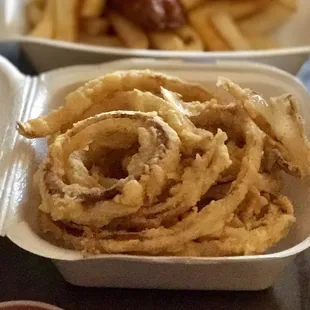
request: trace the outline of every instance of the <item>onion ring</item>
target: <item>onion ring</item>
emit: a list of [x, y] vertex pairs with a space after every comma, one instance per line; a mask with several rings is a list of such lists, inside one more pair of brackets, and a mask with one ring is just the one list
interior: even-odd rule
[[[182, 80], [148, 70], [141, 71], [135, 70], [130, 71], [119, 71], [112, 74], [108, 74], [94, 80], [90, 81], [83, 86], [68, 95], [65, 100], [65, 105], [43, 117], [30, 120], [24, 124], [17, 122], [17, 130], [26, 137], [31, 138], [44, 137], [52, 134], [65, 128], [70, 128], [76, 121], [80, 120], [81, 115], [94, 105], [99, 104], [104, 104], [107, 97], [117, 91], [128, 91], [136, 89], [143, 91], [148, 91], [155, 94], [161, 94], [161, 86], [182, 95], [184, 101], [193, 101], [197, 100], [203, 102], [215, 97], [201, 86], [187, 83]], [[119, 110], [116, 107], [109, 110]], [[127, 107], [123, 110], [129, 110]]]
[[[263, 139], [264, 136], [251, 119], [247, 118], [243, 123], [246, 142], [244, 154], [242, 161], [241, 169], [236, 180], [232, 183], [232, 187], [226, 197], [220, 200], [211, 202], [211, 203], [198, 212], [195, 208], [183, 219], [171, 227], [167, 228], [162, 226], [155, 229], [147, 229], [140, 232], [112, 231], [107, 231], [103, 229], [96, 231], [84, 230], [84, 235], [80, 236], [76, 236], [70, 233], [66, 228], [57, 226], [57, 224], [48, 218], [44, 217], [42, 228], [44, 232], [51, 232], [55, 238], [60, 236], [66, 243], [70, 244], [75, 248], [94, 253], [122, 253], [135, 252], [153, 254], [157, 254], [163, 252], [177, 252], [181, 250], [183, 245], [202, 236], [206, 236], [213, 233], [223, 227], [230, 214], [235, 211], [246, 195], [249, 187], [252, 183], [255, 176], [258, 172], [262, 155]], [[227, 148], [223, 143], [219, 151], [229, 159]]]
[[[297, 103], [289, 95], [271, 99], [268, 103], [259, 95], [248, 89], [244, 89], [223, 77], [217, 83], [235, 98], [231, 101], [223, 102], [202, 87], [154, 72], [133, 70], [109, 74], [89, 82], [67, 96], [64, 106], [44, 116], [18, 125], [19, 133], [30, 138], [49, 136], [47, 156], [36, 174], [36, 179], [42, 199], [39, 215], [41, 230], [68, 247], [94, 254], [105, 253], [190, 256], [210, 256], [249, 255], [263, 253], [285, 236], [295, 221], [293, 205], [281, 192], [283, 187], [282, 170], [302, 178], [310, 174], [310, 144], [306, 138]], [[293, 154], [292, 142], [295, 138], [294, 145], [302, 151], [301, 158]], [[275, 125], [271, 115], [286, 125], [279, 128]]]
[[284, 95], [279, 97], [271, 98], [268, 103], [263, 97], [249, 89], [243, 89], [239, 86], [225, 78], [220, 78], [217, 85], [222, 87], [238, 100], [240, 100], [243, 106], [250, 116], [263, 131], [267, 134], [266, 141], [266, 153], [272, 152], [275, 157], [277, 157], [277, 162], [283, 170], [289, 173], [304, 177], [310, 174], [310, 145], [304, 133], [304, 125], [300, 115], [299, 106], [296, 100], [290, 95]]
[[261, 254], [271, 247], [287, 234], [291, 225], [295, 222], [295, 218], [293, 214], [293, 207], [287, 197], [283, 196], [278, 197], [269, 202], [263, 198], [261, 204], [257, 199], [257, 195], [250, 190], [248, 198], [240, 209], [246, 214], [235, 214], [232, 218], [219, 233], [203, 240], [187, 243], [183, 250], [176, 254], [180, 256], [225, 256], [246, 255]]
[[[172, 172], [178, 167], [180, 142], [176, 133], [164, 122], [158, 116], [137, 112], [111, 112], [97, 115], [80, 122], [64, 134], [57, 137], [54, 143], [50, 145], [47, 158], [41, 166], [36, 176], [42, 198], [41, 209], [51, 214], [53, 220], [59, 220], [72, 221], [80, 224], [98, 227], [106, 224], [112, 219], [119, 216], [130, 214], [138, 210], [145, 200], [152, 200], [158, 193], [152, 191], [153, 177], [162, 178], [162, 188], [167, 180], [163, 173]], [[66, 184], [66, 169], [70, 155], [76, 151], [84, 148], [105, 133], [107, 137], [116, 131], [122, 131], [127, 137], [132, 130], [136, 130], [141, 127], [147, 135], [147, 141], [142, 140], [143, 134], [139, 134], [140, 146], [139, 151], [131, 161], [131, 167], [128, 167], [128, 176], [122, 179], [110, 188], [96, 187], [89, 188], [82, 184]], [[138, 140], [137, 132], [135, 134]]]

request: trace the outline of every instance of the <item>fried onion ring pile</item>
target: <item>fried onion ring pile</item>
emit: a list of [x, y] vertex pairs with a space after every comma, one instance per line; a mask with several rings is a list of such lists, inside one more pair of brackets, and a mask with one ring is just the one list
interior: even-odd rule
[[264, 253], [286, 235], [295, 221], [293, 204], [283, 193], [283, 171], [301, 179], [310, 175], [310, 145], [306, 137], [297, 102], [292, 97], [287, 95], [266, 100], [249, 89], [244, 89], [226, 78], [219, 78], [218, 85], [229, 93], [232, 99], [224, 101], [200, 86], [148, 70], [140, 71], [132, 70], [112, 73], [88, 82], [67, 96], [64, 105], [48, 115], [17, 124], [18, 131], [27, 138], [49, 137], [47, 155], [34, 177], [42, 199], [39, 216], [41, 230], [65, 246], [93, 254], [108, 253], [189, 256], [215, 256], [248, 255]]

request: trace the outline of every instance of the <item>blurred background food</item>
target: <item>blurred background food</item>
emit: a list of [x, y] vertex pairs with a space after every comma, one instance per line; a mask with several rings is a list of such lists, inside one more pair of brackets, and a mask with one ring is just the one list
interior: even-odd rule
[[64, 0], [30, 0], [26, 11], [29, 28], [29, 35], [38, 37], [105, 46], [145, 49], [201, 51], [257, 50], [275, 48], [280, 46], [272, 37], [274, 32], [280, 27], [287, 22], [298, 8], [297, 0]]

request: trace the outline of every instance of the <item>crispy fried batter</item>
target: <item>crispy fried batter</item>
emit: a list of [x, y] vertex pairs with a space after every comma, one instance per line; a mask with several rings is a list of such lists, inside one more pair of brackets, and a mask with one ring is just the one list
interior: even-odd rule
[[[232, 102], [222, 102], [201, 87], [170, 77], [148, 71], [130, 71], [110, 74], [89, 82], [68, 96], [64, 106], [46, 116], [19, 125], [20, 132], [29, 137], [38, 137], [50, 135], [48, 154], [36, 175], [42, 200], [40, 208], [40, 227], [44, 233], [48, 233], [69, 247], [96, 254], [103, 253], [142, 253], [150, 255], [216, 256], [260, 254], [265, 252], [287, 234], [295, 220], [293, 207], [288, 198], [282, 194], [283, 183], [281, 170], [302, 178], [310, 174], [310, 158], [309, 143], [306, 138], [297, 103], [288, 96], [270, 99], [270, 103], [250, 90], [241, 88], [229, 80], [221, 78], [219, 83], [237, 99]], [[297, 157], [294, 151], [297, 147], [300, 151]]]

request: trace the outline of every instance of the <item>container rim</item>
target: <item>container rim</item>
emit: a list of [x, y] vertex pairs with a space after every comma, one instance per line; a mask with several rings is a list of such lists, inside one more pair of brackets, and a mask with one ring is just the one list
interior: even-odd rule
[[0, 309], [2, 309], [6, 307], [18, 306], [22, 306], [39, 307], [43, 309], [50, 310], [64, 310], [56, 306], [42, 302], [38, 301], [26, 300], [13, 300], [11, 301], [0, 302]]
[[111, 47], [97, 46], [86, 44], [40, 38], [17, 34], [6, 38], [5, 39], [9, 41], [16, 41], [20, 43], [29, 43], [54, 47], [70, 50], [95, 53], [100, 54], [107, 54], [116, 56], [133, 57], [144, 57], [173, 58], [194, 59], [223, 58], [228, 57], [231, 59], [244, 59], [248, 57], [259, 59], [265, 57], [277, 57], [279, 56], [305, 54], [310, 53], [310, 45], [306, 45], [290, 47], [277, 48], [266, 50], [235, 51], [221, 51], [217, 52], [207, 51], [168, 51], [158, 50], [136, 49], [132, 49], [121, 47]]

